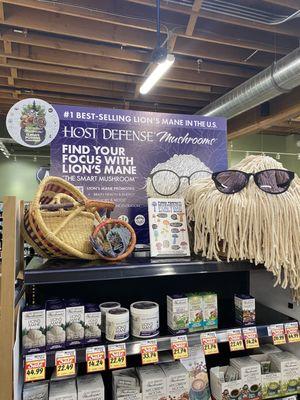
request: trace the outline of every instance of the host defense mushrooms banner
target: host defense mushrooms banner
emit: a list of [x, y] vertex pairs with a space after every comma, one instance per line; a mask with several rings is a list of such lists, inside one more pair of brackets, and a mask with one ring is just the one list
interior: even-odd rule
[[137, 233], [139, 243], [149, 243], [148, 228], [147, 197], [181, 197], [187, 186], [197, 180], [209, 177], [210, 172], [227, 169], [227, 151], [226, 120], [222, 118], [192, 115], [167, 114], [124, 110], [91, 108], [57, 105], [53, 106], [59, 115], [60, 123], [59, 133], [51, 144], [51, 175], [62, 177], [76, 186], [89, 198], [115, 201], [116, 207], [113, 216], [130, 222]]

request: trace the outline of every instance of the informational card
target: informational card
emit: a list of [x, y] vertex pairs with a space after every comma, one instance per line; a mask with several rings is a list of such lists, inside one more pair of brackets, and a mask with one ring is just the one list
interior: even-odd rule
[[190, 256], [190, 250], [187, 226], [186, 214], [184, 200], [181, 198], [171, 198], [167, 199], [157, 198], [149, 198], [148, 201], [149, 225], [150, 235], [151, 257], [168, 257], [172, 256], [176, 257], [181, 256]]

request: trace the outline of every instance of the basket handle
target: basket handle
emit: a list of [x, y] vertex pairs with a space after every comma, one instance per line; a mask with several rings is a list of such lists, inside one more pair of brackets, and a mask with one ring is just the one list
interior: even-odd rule
[[[72, 197], [64, 193], [59, 193], [55, 195], [50, 204], [46, 204], [40, 205], [40, 209], [44, 209], [52, 211], [56, 211], [60, 209], [68, 209], [79, 206], [84, 203], [82, 203], [77, 201]], [[65, 200], [65, 202], [62, 201]]]
[[103, 209], [107, 210], [107, 216], [109, 216], [112, 211], [113, 211], [115, 207], [115, 203], [107, 201], [88, 200], [86, 200], [85, 203], [86, 208], [89, 209], [94, 208], [92, 209], [98, 210]]

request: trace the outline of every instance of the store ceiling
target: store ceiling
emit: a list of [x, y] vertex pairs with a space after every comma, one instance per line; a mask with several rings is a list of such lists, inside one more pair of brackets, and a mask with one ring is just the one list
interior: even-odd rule
[[[210, 0], [161, 0], [163, 40], [167, 40], [169, 49], [177, 57], [173, 68], [152, 92], [145, 96], [139, 95], [138, 89], [148, 69], [152, 51], [156, 44], [155, 0], [0, 0], [0, 110], [4, 115], [13, 103], [20, 99], [34, 96], [42, 98], [52, 103], [58, 103], [192, 114], [212, 101], [257, 73], [297, 47], [299, 43], [300, 31], [300, 18], [278, 25], [271, 25], [206, 10], [203, 4], [209, 4]], [[300, 8], [300, 0], [294, 0], [279, 0], [231, 0], [235, 5], [255, 8], [269, 15], [288, 15]], [[266, 132], [290, 133], [295, 130], [300, 133], [299, 123], [287, 123], [288, 117], [284, 122], [289, 126], [271, 127]], [[217, 4], [217, 0], [211, 0], [211, 4]]]

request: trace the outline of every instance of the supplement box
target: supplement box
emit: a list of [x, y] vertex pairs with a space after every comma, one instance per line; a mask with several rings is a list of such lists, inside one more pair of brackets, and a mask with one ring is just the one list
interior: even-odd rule
[[203, 330], [203, 321], [202, 300], [202, 295], [199, 293], [189, 293], [191, 294], [187, 294], [189, 306], [189, 332], [195, 332]]
[[164, 373], [161, 368], [157, 365], [151, 365], [147, 366], [143, 366], [136, 369], [139, 377], [142, 393], [142, 400], [159, 400], [163, 399], [167, 397], [166, 378]]
[[191, 346], [189, 349], [189, 358], [181, 359], [180, 362], [184, 367], [188, 373], [189, 377], [189, 399], [192, 400], [199, 400], [197, 399], [206, 400], [211, 400], [209, 385], [205, 356], [201, 345], [197, 346]]
[[240, 294], [236, 294], [234, 298], [235, 310], [235, 316], [236, 322], [245, 326], [250, 326], [255, 324], [256, 317], [255, 308], [255, 298], [249, 295]]
[[30, 306], [26, 306], [22, 313], [22, 338], [23, 354], [27, 354], [41, 352], [45, 351], [46, 339], [45, 332], [46, 328], [45, 313], [45, 309], [38, 305], [34, 305]]
[[167, 323], [169, 331], [173, 334], [180, 334], [188, 332], [189, 324], [189, 303], [188, 298], [184, 295], [167, 295]]
[[84, 375], [77, 378], [77, 386], [78, 400], [105, 400], [105, 393], [102, 375], [99, 373], [95, 374]]
[[84, 320], [85, 316], [84, 307], [78, 299], [71, 299], [66, 302], [66, 346], [68, 347], [81, 346], [84, 342]]
[[220, 367], [215, 367], [210, 369], [210, 379], [212, 398], [215, 400], [239, 400], [243, 398], [242, 393], [243, 383], [241, 379], [226, 382], [224, 377], [228, 366], [224, 366]]
[[112, 374], [113, 400], [142, 400], [142, 396], [139, 381], [137, 377], [135, 368], [128, 368], [121, 370], [113, 371]]
[[63, 379], [65, 380], [55, 381], [51, 381], [50, 383], [49, 400], [77, 400], [77, 394], [76, 383], [75, 379]]
[[128, 309], [120, 307], [122, 308], [118, 308], [109, 310], [106, 314], [106, 339], [113, 342], [120, 342], [126, 340], [129, 336], [129, 313]]
[[217, 293], [207, 292], [202, 294], [202, 300], [203, 322], [203, 326], [204, 330], [215, 329], [219, 328], [218, 327], [218, 304]]
[[89, 303], [85, 305], [85, 318], [84, 322], [85, 326], [85, 343], [88, 344], [97, 344], [101, 342], [101, 312], [99, 306], [96, 304], [93, 304]]
[[50, 300], [46, 302], [46, 350], [57, 350], [65, 348], [66, 334], [66, 316], [65, 305], [63, 301], [57, 300]]
[[171, 362], [169, 363], [165, 363], [160, 365], [160, 366], [166, 377], [166, 385], [168, 398], [174, 400], [180, 400], [189, 398], [189, 375], [187, 371], [180, 362]]
[[269, 359], [271, 360], [271, 364], [279, 371], [281, 372], [281, 396], [296, 394], [300, 388], [298, 389], [300, 377], [300, 360], [294, 355], [288, 352], [284, 351], [279, 353], [273, 353], [269, 354]]
[[25, 383], [23, 389], [23, 394], [22, 399], [25, 400], [48, 400], [48, 381], [41, 381], [43, 382], [39, 382]]
[[[263, 399], [267, 399], [278, 398], [281, 393], [281, 374], [271, 362], [268, 354], [258, 354], [249, 356], [261, 364], [261, 366], [262, 396]], [[269, 371], [264, 371], [263, 364], [269, 364]]]
[[243, 389], [242, 387], [243, 395], [243, 399], [259, 400], [262, 398], [261, 387], [261, 366], [259, 362], [250, 357], [239, 357], [230, 359], [230, 365], [239, 372], [239, 376], [243, 383]]

